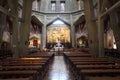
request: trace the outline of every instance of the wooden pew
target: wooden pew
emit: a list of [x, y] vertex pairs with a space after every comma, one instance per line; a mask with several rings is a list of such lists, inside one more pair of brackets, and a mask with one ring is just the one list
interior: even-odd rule
[[31, 80], [31, 78], [9, 78], [7, 79], [0, 79], [1, 80]]
[[101, 70], [110, 69], [116, 69], [120, 70], [120, 65], [76, 65], [76, 69], [75, 73], [76, 71], [76, 76], [79, 76], [78, 73], [79, 75], [81, 70], [90, 69], [95, 69], [93, 70], [98, 69], [103, 69]]
[[[31, 60], [28, 64], [28, 62], [18, 62], [6, 63], [2, 64], [3, 69], [2, 67], [2, 69], [9, 70], [35, 70], [39, 71], [39, 72], [42, 76], [43, 77], [48, 69], [49, 66], [46, 65], [46, 62], [32, 62], [31, 64]], [[38, 68], [39, 65], [39, 70]]]
[[[73, 55], [69, 54], [65, 54], [64, 57], [69, 60], [66, 61], [68, 61], [70, 65], [70, 69], [71, 69], [73, 73], [76, 77], [79, 77], [75, 75], [78, 75], [80, 73], [79, 69], [82, 70], [84, 70], [81, 68], [92, 69], [90, 68], [95, 69], [111, 69], [115, 68], [116, 69], [120, 69], [120, 65], [118, 68], [117, 64], [116, 66], [109, 66], [109, 67], [106, 65], [115, 65], [116, 63], [115, 60], [114, 60], [107, 58], [98, 58], [92, 57], [88, 56], [90, 57], [79, 56], [72, 54]], [[76, 66], [78, 65], [82, 65], [80, 67]], [[95, 66], [96, 64], [97, 66], [98, 67]], [[86, 67], [89, 66], [89, 68]], [[80, 80], [85, 80], [83, 79], [82, 79]], [[98, 66], [101, 65], [103, 66]], [[76, 78], [78, 79], [80, 78]]]
[[118, 77], [90, 77], [89, 80], [120, 80], [120, 77], [116, 76]]
[[120, 55], [118, 50], [116, 49], [105, 49], [105, 56], [116, 58], [120, 58]]
[[111, 64], [115, 64], [115, 62], [107, 62], [101, 61], [98, 61], [94, 62], [73, 62], [74, 65], [79, 65], [77, 64], [82, 65], [95, 65], [99, 64], [100, 65], [104, 64], [108, 65]]
[[120, 69], [120, 65], [76, 65], [76, 68], [80, 70], [83, 69], [114, 69], [112, 68]]
[[70, 69], [74, 71], [75, 70], [77, 65], [115, 65], [115, 62], [103, 61], [98, 61], [95, 60], [91, 61], [72, 61], [68, 64], [70, 64], [69, 67], [72, 68]]
[[49, 58], [49, 62], [52, 63], [54, 55], [55, 54], [51, 54], [50, 52], [48, 53], [36, 53], [28, 55], [29, 54], [21, 56], [23, 58]]
[[39, 63], [10, 63], [12, 64], [5, 63], [1, 65], [4, 66], [22, 66], [20, 65], [25, 66], [34, 66], [39, 65], [37, 66], [42, 65], [46, 64], [44, 63], [42, 63], [38, 62]]
[[[70, 66], [71, 71], [72, 71], [74, 76], [78, 76], [79, 72], [78, 71], [78, 67], [75, 66], [80, 65], [87, 65], [85, 66], [92, 65], [107, 65], [105, 66], [110, 65], [115, 65], [115, 63], [113, 62], [100, 62], [96, 61], [98, 62], [80, 62], [74, 63], [73, 61], [73, 65]], [[80, 69], [80, 68], [79, 67], [79, 69]]]
[[39, 66], [2, 66], [0, 67], [0, 71], [12, 71], [17, 70], [15, 71], [20, 70], [34, 70], [38, 71], [42, 70], [42, 66], [41, 65]]
[[45, 75], [46, 71], [45, 73], [45, 69], [43, 65], [46, 63], [26, 63], [22, 62], [24, 63], [19, 63], [7, 64], [7, 63], [2, 65], [0, 69], [2, 71], [18, 71], [23, 70], [21, 71], [31, 70], [29, 71], [33, 70], [38, 71], [40, 75], [38, 75], [42, 77], [41, 78]]
[[26, 70], [24, 71], [0, 71], [0, 78], [8, 78], [21, 77], [31, 77], [32, 79], [33, 80], [39, 80], [40, 78], [39, 77], [39, 73], [35, 70]]
[[[93, 56], [94, 57], [90, 56], [85, 56], [86, 55], [90, 55], [88, 54], [74, 54], [76, 53], [72, 54], [66, 54], [68, 53], [64, 54], [65, 60], [66, 58], [66, 61], [69, 65], [70, 70], [72, 70], [72, 72], [75, 76], [77, 80], [89, 80], [90, 77], [98, 76], [96, 77], [102, 76], [103, 78], [103, 76], [107, 77], [116, 76], [120, 76], [120, 67], [119, 60], [116, 61], [116, 60], [109, 58], [97, 58]], [[84, 55], [84, 56], [80, 56], [80, 55]]]
[[67, 57], [92, 57], [94, 55], [90, 54], [66, 54]]
[[[40, 57], [40, 55], [38, 59], [38, 57], [33, 58], [35, 57], [27, 58], [29, 57], [19, 58], [14, 58], [5, 60], [2, 62], [0, 62], [0, 66], [1, 64], [0, 69], [1, 67], [0, 72], [1, 72], [0, 77], [3, 77], [3, 79], [5, 75], [5, 78], [7, 74], [7, 78], [8, 77], [13, 74], [13, 75], [19, 77], [17, 76], [22, 77], [24, 77], [24, 72], [23, 74], [19, 71], [23, 71], [27, 74], [25, 75], [30, 75], [26, 73], [26, 71], [30, 71], [28, 72], [35, 70], [33, 71], [37, 71], [38, 74], [39, 72], [39, 80], [44, 78], [40, 78], [44, 76], [46, 71], [47, 71], [47, 69], [49, 66], [48, 67], [50, 59], [54, 58], [53, 57], [53, 55], [49, 55], [48, 57], [47, 53], [45, 56], [47, 57]], [[22, 74], [18, 74], [14, 72], [19, 72]], [[38, 79], [34, 79], [34, 78], [31, 80], [36, 80]], [[12, 72], [12, 74], [9, 73]], [[3, 73], [4, 72], [6, 73]], [[17, 75], [14, 75], [15, 74]]]
[[116, 59], [104, 57], [69, 57], [69, 59], [73, 59], [73, 60], [77, 59], [82, 60], [116, 60]]
[[[75, 59], [70, 59], [71, 61], [76, 62], [108, 62], [108, 60], [104, 60], [100, 59], [102, 60], [92, 59], [85, 60]], [[110, 61], [109, 60], [109, 62], [110, 62]]]
[[89, 77], [99, 76], [103, 76], [107, 77], [111, 76], [109, 77], [114, 76], [120, 76], [120, 69], [84, 69], [80, 71], [80, 80], [89, 80]]
[[28, 54], [30, 55], [26, 54], [28, 55], [24, 55], [21, 57], [26, 57], [30, 58], [31, 57], [33, 58], [38, 57], [36, 58], [41, 57], [41, 58], [50, 57], [54, 55], [54, 54], [42, 53], [35, 53], [33, 54]]
[[40, 58], [42, 57], [36, 58], [29, 58], [26, 57], [22, 58], [15, 58], [4, 60], [7, 61], [41, 61], [46, 60], [46, 61], [50, 58]]

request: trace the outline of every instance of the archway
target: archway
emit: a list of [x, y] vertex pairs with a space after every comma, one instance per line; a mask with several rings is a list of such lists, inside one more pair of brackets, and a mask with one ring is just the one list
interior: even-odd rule
[[29, 40], [30, 44], [29, 43], [29, 48], [39, 48], [41, 44], [41, 39], [34, 36], [35, 37], [31, 37]]
[[32, 49], [33, 48], [37, 49], [41, 48], [42, 32], [42, 27], [43, 23], [42, 25], [41, 21], [39, 21], [39, 19], [35, 16], [33, 15], [31, 18], [30, 32], [29, 41], [29, 48]]

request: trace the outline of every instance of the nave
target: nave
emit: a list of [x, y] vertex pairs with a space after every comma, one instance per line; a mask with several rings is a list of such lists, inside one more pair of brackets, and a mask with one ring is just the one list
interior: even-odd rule
[[24, 55], [19, 58], [13, 58], [7, 59], [0, 61], [0, 80], [108, 80], [120, 80], [120, 59], [111, 58], [107, 57], [97, 57], [92, 54], [88, 52], [84, 52], [79, 50], [68, 50], [64, 52], [59, 54], [60, 55], [55, 55], [54, 53], [50, 52], [39, 52], [31, 53]]
[[[60, 79], [77, 80], [120, 80], [120, 36], [119, 38], [120, 32], [120, 0], [0, 0], [0, 80], [45, 80], [43, 79], [50, 80], [54, 79], [58, 80]], [[60, 50], [58, 49], [65, 51], [61, 57], [50, 52], [55, 52]], [[62, 43], [60, 45], [56, 43]], [[73, 79], [72, 74], [74, 77]]]

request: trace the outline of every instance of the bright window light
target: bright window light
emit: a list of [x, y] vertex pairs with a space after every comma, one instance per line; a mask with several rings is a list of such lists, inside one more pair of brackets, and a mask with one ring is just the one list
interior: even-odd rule
[[60, 20], [55, 20], [57, 21], [53, 22], [53, 24], [63, 24], [65, 23]]

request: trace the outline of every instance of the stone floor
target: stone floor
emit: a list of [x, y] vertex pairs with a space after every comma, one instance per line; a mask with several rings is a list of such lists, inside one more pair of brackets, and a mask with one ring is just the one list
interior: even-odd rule
[[63, 56], [55, 56], [55, 58], [52, 65], [50, 66], [49, 71], [44, 80], [74, 80], [74, 78], [71, 74], [68, 68], [67, 67], [65, 62]]

